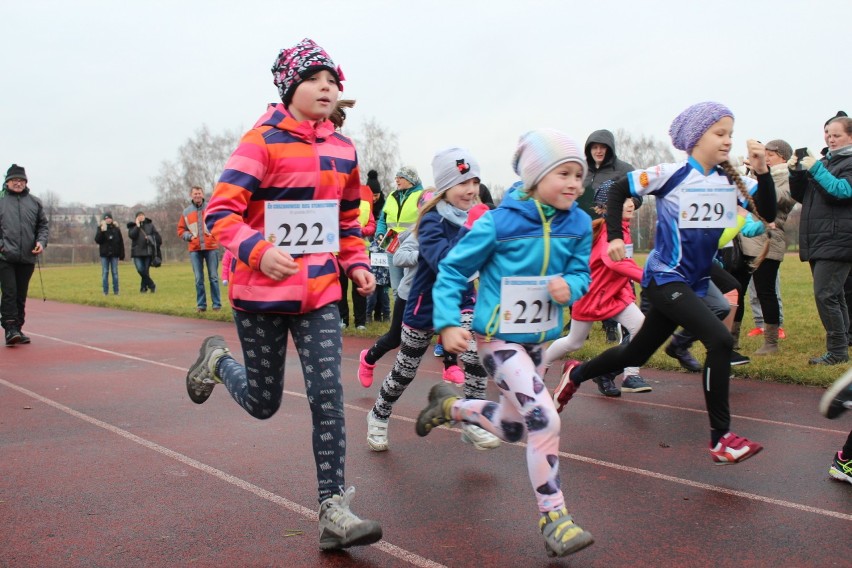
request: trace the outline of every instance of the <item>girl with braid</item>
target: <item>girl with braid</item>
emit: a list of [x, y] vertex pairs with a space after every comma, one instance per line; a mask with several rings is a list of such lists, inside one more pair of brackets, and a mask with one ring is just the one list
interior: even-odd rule
[[742, 178], [728, 161], [731, 148], [734, 119], [731, 111], [720, 103], [704, 102], [691, 106], [676, 117], [670, 128], [673, 146], [689, 155], [685, 162], [661, 165], [631, 172], [610, 188], [607, 207], [608, 254], [613, 261], [622, 261], [626, 257], [620, 214], [624, 201], [632, 196], [655, 195], [658, 218], [654, 248], [647, 259], [642, 280], [643, 294], [651, 304], [640, 331], [630, 343], [613, 348], [584, 363], [570, 359], [564, 364], [562, 378], [554, 396], [558, 409], [562, 409], [583, 381], [626, 367], [644, 364], [679, 325], [692, 331], [707, 349], [702, 378], [702, 387], [711, 425], [710, 454], [716, 464], [738, 463], [758, 453], [762, 446], [730, 431], [729, 382], [733, 339], [731, 333], [702, 300], [708, 289], [712, 264], [724, 229], [737, 225], [737, 202], [765, 223], [774, 221], [776, 211], [776, 200], [773, 180], [767, 166], [764, 146], [755, 140], [747, 140], [748, 155], [757, 179]]

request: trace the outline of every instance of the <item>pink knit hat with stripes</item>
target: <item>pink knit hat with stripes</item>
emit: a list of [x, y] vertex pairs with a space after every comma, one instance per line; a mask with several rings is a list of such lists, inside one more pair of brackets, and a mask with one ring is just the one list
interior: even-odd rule
[[322, 69], [330, 71], [336, 78], [341, 91], [343, 91], [342, 82], [344, 78], [342, 71], [333, 61], [324, 49], [309, 38], [305, 38], [293, 47], [282, 49], [275, 60], [271, 69], [274, 83], [278, 89], [280, 97], [285, 104], [289, 104], [296, 87], [304, 80]]
[[513, 160], [513, 169], [520, 177], [523, 182], [525, 189], [530, 190], [548, 173], [559, 165], [569, 162], [580, 163], [585, 179], [588, 169], [583, 150], [574, 139], [559, 131], [552, 129], [539, 129], [527, 133], [521, 136]]

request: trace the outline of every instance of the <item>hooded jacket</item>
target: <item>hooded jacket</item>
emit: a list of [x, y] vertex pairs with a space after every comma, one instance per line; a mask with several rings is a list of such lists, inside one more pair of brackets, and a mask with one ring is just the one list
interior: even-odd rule
[[460, 325], [459, 316], [462, 297], [470, 278], [479, 270], [479, 282], [472, 329], [489, 340], [494, 337], [511, 342], [535, 344], [558, 338], [563, 330], [563, 309], [557, 309], [558, 323], [544, 333], [500, 333], [502, 277], [556, 276], [564, 279], [570, 290], [569, 307], [587, 292], [590, 282], [589, 260], [592, 243], [591, 219], [576, 203], [569, 210], [559, 210], [551, 217], [543, 221], [544, 216], [538, 203], [531, 199], [522, 199], [519, 191], [513, 190], [505, 197], [499, 206], [480, 217], [440, 264], [440, 272], [432, 293], [435, 303], [443, 307], [434, 314], [434, 326], [436, 330]]
[[131, 241], [131, 257], [147, 257], [152, 256], [152, 251], [150, 246], [154, 241], [158, 247], [163, 243], [160, 235], [156, 230], [151, 219], [145, 218], [142, 222], [141, 228], [134, 222], [128, 222], [127, 225], [129, 238]]
[[[767, 258], [774, 260], [783, 261], [787, 246], [784, 229], [788, 215], [797, 202], [790, 195], [789, 170], [786, 163], [769, 167], [775, 185], [777, 208], [775, 223], [776, 228], [771, 230], [771, 238]], [[759, 257], [762, 253], [766, 240], [769, 236], [764, 233], [750, 239], [743, 234], [739, 237], [742, 250], [744, 255], [752, 257]]]
[[[229, 160], [208, 204], [205, 221], [214, 236], [238, 259], [229, 284], [229, 295], [232, 306], [240, 311], [303, 314], [341, 300], [338, 261], [349, 278], [355, 268], [371, 269], [358, 221], [360, 200], [360, 176], [355, 148], [349, 139], [334, 131], [334, 126], [328, 119], [319, 123], [296, 120], [281, 103], [273, 103], [244, 136]], [[292, 256], [299, 266], [298, 272], [280, 281], [273, 280], [260, 271], [261, 257], [274, 246], [264, 235], [265, 205], [267, 201], [310, 201], [335, 199], [339, 204], [339, 252], [297, 254]]]
[[94, 240], [99, 246], [99, 256], [108, 258], [112, 257], [116, 257], [123, 261], [125, 257], [125, 249], [122, 234], [119, 227], [114, 223], [107, 224], [105, 232], [101, 230], [100, 226], [97, 226]]
[[29, 188], [25, 187], [22, 192], [14, 192], [4, 188], [0, 197], [0, 259], [10, 263], [29, 264], [36, 264], [36, 256], [32, 252], [37, 242], [41, 243], [43, 248], [47, 247], [49, 235], [48, 221], [41, 202], [37, 197], [31, 195]]
[[[604, 129], [595, 131], [590, 134], [585, 144], [584, 151], [588, 167], [588, 172], [584, 184], [585, 192], [577, 201], [581, 208], [594, 219], [600, 216], [594, 211], [593, 200], [595, 191], [605, 182], [610, 180], [615, 181], [628, 172], [635, 169], [632, 165], [617, 158], [615, 147], [615, 141], [613, 133]], [[599, 168], [591, 154], [591, 146], [596, 143], [604, 144], [608, 149], [602, 163]]]
[[793, 198], [802, 204], [799, 237], [799, 256], [802, 261], [825, 260], [852, 262], [852, 144], [829, 154], [817, 162], [807, 171], [790, 172], [790, 190]]

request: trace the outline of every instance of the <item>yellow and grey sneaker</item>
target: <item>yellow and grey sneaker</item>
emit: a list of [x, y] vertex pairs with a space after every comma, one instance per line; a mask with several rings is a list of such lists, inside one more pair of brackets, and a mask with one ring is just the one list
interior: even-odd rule
[[370, 520], [362, 520], [350, 510], [350, 502], [355, 492], [355, 487], [349, 487], [343, 494], [334, 496], [323, 501], [320, 506], [319, 515], [319, 546], [321, 550], [334, 550], [357, 546], [369, 545], [376, 542], [382, 538], [382, 528], [378, 522]]
[[564, 506], [563, 508], [543, 514], [539, 521], [540, 530], [545, 539], [545, 545], [548, 556], [553, 557], [561, 557], [578, 551], [592, 544], [594, 540], [591, 534], [583, 530], [580, 526], [576, 525]]
[[197, 404], [202, 404], [209, 398], [215, 385], [223, 382], [216, 372], [216, 365], [222, 357], [230, 354], [223, 337], [218, 335], [208, 337], [203, 341], [198, 358], [188, 371], [186, 377], [186, 387], [190, 399]]
[[429, 404], [421, 411], [416, 422], [415, 429], [417, 434], [422, 437], [427, 435], [434, 428], [451, 421], [451, 410], [453, 405], [460, 397], [454, 389], [446, 383], [442, 382], [433, 386], [430, 391], [429, 396]]

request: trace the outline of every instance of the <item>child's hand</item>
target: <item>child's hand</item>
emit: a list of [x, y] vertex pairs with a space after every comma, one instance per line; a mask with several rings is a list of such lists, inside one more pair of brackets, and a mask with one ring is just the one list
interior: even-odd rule
[[368, 270], [359, 268], [354, 270], [351, 276], [351, 279], [356, 286], [358, 293], [362, 296], [367, 297], [374, 292], [376, 285], [375, 276]]
[[567, 304], [571, 298], [570, 288], [565, 280], [560, 276], [554, 276], [548, 281], [547, 288], [550, 295], [554, 301], [560, 304]]
[[767, 164], [766, 166], [765, 148], [763, 144], [756, 140], [750, 139], [747, 142], [747, 147], [748, 161], [751, 168], [756, 174], [763, 174], [769, 172]]
[[472, 338], [470, 332], [461, 327], [448, 327], [441, 330], [440, 334], [443, 346], [445, 352], [456, 354], [460, 354], [467, 351], [469, 342]]
[[299, 266], [289, 254], [283, 252], [275, 247], [270, 247], [263, 255], [261, 259], [260, 268], [261, 272], [273, 280], [280, 281], [289, 276], [294, 274], [299, 271]]
[[615, 262], [618, 262], [626, 258], [626, 252], [624, 242], [622, 239], [615, 239], [610, 241], [608, 245], [607, 253], [610, 259]]
[[464, 223], [464, 227], [470, 229], [476, 221], [484, 214], [489, 211], [489, 207], [486, 205], [481, 203], [474, 206], [469, 210], [466, 222]]

